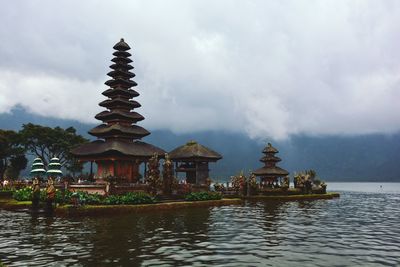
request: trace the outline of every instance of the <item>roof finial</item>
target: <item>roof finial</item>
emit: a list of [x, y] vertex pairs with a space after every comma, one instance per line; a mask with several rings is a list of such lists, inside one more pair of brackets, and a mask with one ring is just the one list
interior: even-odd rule
[[191, 145], [195, 145], [198, 143], [194, 140], [189, 140], [191, 141], [188, 141], [186, 145], [191, 146]]
[[120, 41], [123, 42], [124, 42], [124, 38], [121, 38]]

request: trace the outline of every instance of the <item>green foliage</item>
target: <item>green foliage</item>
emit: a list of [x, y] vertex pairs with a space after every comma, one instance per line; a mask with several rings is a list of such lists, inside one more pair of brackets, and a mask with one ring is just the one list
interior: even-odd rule
[[17, 179], [21, 171], [26, 168], [28, 161], [24, 154], [20, 155], [16, 155], [10, 158], [10, 163], [6, 171], [6, 176], [12, 179]]
[[88, 194], [90, 193], [78, 191], [73, 193], [69, 192], [66, 194], [65, 195], [64, 201], [67, 203], [72, 201], [73, 198], [76, 198], [79, 204], [84, 205], [97, 205], [102, 204], [104, 199], [101, 195], [97, 193], [93, 194]]
[[21, 136], [17, 133], [13, 131], [9, 130], [0, 130], [0, 180], [4, 177], [5, 172], [8, 171], [12, 179], [18, 177], [20, 171], [26, 167], [26, 163], [27, 161], [24, 154], [25, 150], [21, 144]]
[[221, 194], [217, 192], [193, 192], [186, 195], [185, 199], [189, 201], [199, 201], [214, 200], [218, 200], [222, 199], [222, 194]]
[[31, 187], [24, 187], [26, 188], [22, 188], [13, 192], [13, 198], [18, 201], [28, 201], [32, 200], [32, 194], [33, 192]]
[[[63, 192], [56, 189], [55, 202], [59, 204], [65, 204], [72, 203], [75, 198], [78, 204], [83, 205], [98, 205], [102, 204], [109, 205], [121, 205], [144, 204], [148, 204], [155, 203], [155, 198], [145, 193], [141, 192], [130, 192], [123, 195], [112, 195], [105, 197], [98, 194], [90, 194], [86, 192], [68, 192], [70, 191]], [[13, 192], [13, 198], [18, 201], [32, 201], [32, 187], [26, 187], [21, 189], [20, 189]], [[45, 189], [40, 189], [40, 201], [45, 201], [47, 196]]]
[[25, 149], [29, 151], [42, 159], [45, 165], [47, 165], [50, 159], [56, 157], [60, 159], [60, 163], [66, 167], [67, 169], [70, 168], [75, 171], [75, 170], [80, 170], [69, 151], [74, 147], [89, 141], [80, 135], [76, 135], [76, 130], [72, 127], [64, 129], [60, 127], [52, 128], [30, 123], [28, 124], [24, 124], [21, 131], [19, 132], [21, 141]]
[[103, 202], [103, 204], [112, 205], [117, 205], [142, 204], [150, 204], [155, 202], [155, 199], [151, 196], [145, 193], [139, 192], [130, 192], [123, 195], [111, 195], [105, 198]]

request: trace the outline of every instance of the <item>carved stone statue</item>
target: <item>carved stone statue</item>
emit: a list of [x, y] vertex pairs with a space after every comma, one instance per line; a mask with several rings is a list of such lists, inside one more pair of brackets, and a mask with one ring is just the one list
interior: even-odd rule
[[46, 196], [47, 209], [48, 211], [52, 211], [53, 209], [53, 205], [55, 198], [56, 190], [55, 188], [53, 179], [50, 177], [49, 176], [46, 189], [46, 193], [47, 197]]
[[148, 166], [148, 170], [146, 176], [146, 182], [149, 186], [149, 191], [152, 195], [156, 195], [158, 190], [162, 189], [161, 188], [162, 183], [160, 178], [159, 163], [158, 155], [155, 152], [154, 155], [149, 159]]
[[289, 188], [289, 182], [290, 184], [289, 177], [287, 176], [283, 178], [282, 188], [287, 189]]
[[32, 182], [32, 206], [33, 208], [37, 208], [39, 204], [40, 196], [40, 183], [38, 178], [36, 177], [35, 177]]
[[172, 193], [173, 185], [175, 177], [174, 176], [174, 172], [173, 163], [170, 159], [168, 154], [166, 152], [165, 157], [165, 159], [163, 165], [163, 170], [162, 174], [163, 178], [163, 190], [164, 194], [169, 195]]

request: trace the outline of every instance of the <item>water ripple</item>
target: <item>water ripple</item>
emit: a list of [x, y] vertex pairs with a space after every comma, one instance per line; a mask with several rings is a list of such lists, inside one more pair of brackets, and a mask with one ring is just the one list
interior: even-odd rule
[[243, 205], [206, 208], [199, 208], [128, 215], [108, 218], [71, 219], [51, 218], [0, 210], [0, 260], [10, 266], [211, 266], [380, 266], [393, 266], [400, 265], [400, 227], [400, 194], [396, 193], [385, 194], [379, 193], [343, 192], [340, 199], [330, 200], [287, 202], [248, 202]]

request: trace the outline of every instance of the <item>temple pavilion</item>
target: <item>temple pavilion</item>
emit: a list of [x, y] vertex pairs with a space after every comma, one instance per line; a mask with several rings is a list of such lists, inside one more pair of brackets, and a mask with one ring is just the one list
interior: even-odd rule
[[208, 177], [209, 179], [209, 170], [208, 166], [209, 162], [215, 162], [222, 158], [220, 154], [194, 141], [189, 141], [188, 143], [173, 150], [169, 154], [171, 160], [175, 162], [175, 169], [176, 173], [181, 172], [186, 174], [186, 179], [187, 183], [196, 184], [205, 184]]
[[107, 75], [112, 78], [104, 83], [110, 87], [101, 94], [108, 98], [98, 104], [107, 109], [97, 114], [95, 118], [104, 122], [88, 132], [97, 138], [97, 140], [74, 149], [71, 152], [80, 162], [91, 162], [91, 174], [93, 163], [97, 164], [97, 171], [96, 178], [101, 179], [113, 176], [121, 181], [132, 182], [137, 182], [139, 178], [139, 168], [142, 163], [146, 164], [148, 160], [152, 155], [157, 154], [162, 157], [166, 152], [162, 149], [139, 140], [151, 133], [136, 123], [143, 120], [145, 118], [134, 110], [141, 106], [138, 102], [132, 99], [138, 97], [139, 93], [131, 88], [137, 86], [136, 82], [131, 79], [136, 76], [132, 71], [129, 45], [122, 39], [113, 47], [116, 51], [113, 53], [114, 57], [112, 60], [111, 70]]
[[276, 181], [278, 178], [288, 176], [289, 172], [275, 165], [282, 160], [278, 157], [274, 155], [280, 152], [269, 143], [268, 144], [264, 149], [262, 153], [266, 155], [259, 160], [264, 163], [263, 167], [253, 171], [253, 174], [259, 177], [262, 183], [268, 183]]

